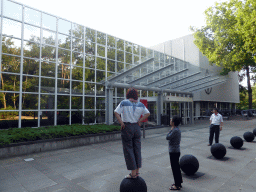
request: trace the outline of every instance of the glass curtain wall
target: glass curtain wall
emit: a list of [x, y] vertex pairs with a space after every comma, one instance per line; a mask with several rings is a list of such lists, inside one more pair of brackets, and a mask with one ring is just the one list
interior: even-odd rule
[[[0, 7], [1, 13], [0, 22], [1, 37], [0, 56], [0, 128], [21, 127], [35, 127], [51, 125], [56, 125], [82, 123], [105, 123], [105, 87], [99, 82], [114, 74], [130, 68], [139, 63], [147, 58], [155, 58], [154, 62], [143, 71], [143, 73], [153, 71], [170, 64], [174, 59], [167, 55], [124, 40], [66, 20], [58, 17], [23, 5], [14, 1], [6, 0], [0, 0]], [[115, 88], [114, 95], [114, 107], [125, 97], [126, 89]], [[176, 62], [175, 68], [180, 69], [187, 67], [183, 62]], [[140, 96], [153, 96], [154, 92], [140, 91]], [[146, 81], [149, 82], [160, 78], [162, 74], [159, 74]], [[141, 69], [138, 74], [142, 75]]]

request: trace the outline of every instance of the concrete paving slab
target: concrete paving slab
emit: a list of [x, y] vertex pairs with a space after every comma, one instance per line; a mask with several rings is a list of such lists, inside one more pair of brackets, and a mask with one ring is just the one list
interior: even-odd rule
[[[125, 164], [121, 140], [72, 148], [27, 155], [0, 160], [0, 191], [21, 191], [50, 192], [54, 191], [67, 192], [71, 191], [96, 192], [118, 192], [121, 182], [125, 175], [129, 174]], [[181, 147], [181, 155], [190, 154], [194, 155], [198, 160], [200, 165], [196, 176], [188, 176], [183, 173], [183, 186], [182, 191], [195, 192], [202, 192], [219, 191], [223, 192], [234, 191], [255, 191], [256, 186], [255, 182], [256, 174], [256, 142], [244, 142], [242, 149], [238, 150], [231, 147], [230, 140], [233, 136], [239, 136], [243, 139], [243, 133], [247, 131], [252, 131], [255, 127], [256, 119], [246, 120], [235, 119], [226, 121], [220, 135], [220, 142], [226, 146], [227, 153], [224, 159], [219, 160], [212, 157], [208, 144], [209, 132], [209, 120], [201, 120], [193, 125], [184, 125], [180, 126], [182, 134]], [[169, 186], [174, 182], [170, 164], [168, 149], [168, 142], [165, 137], [170, 128], [166, 128], [152, 131], [153, 134], [147, 135], [145, 139], [142, 138], [142, 167], [140, 176], [146, 181], [149, 192], [154, 192], [169, 191]], [[25, 162], [25, 158], [33, 158], [33, 161]]]

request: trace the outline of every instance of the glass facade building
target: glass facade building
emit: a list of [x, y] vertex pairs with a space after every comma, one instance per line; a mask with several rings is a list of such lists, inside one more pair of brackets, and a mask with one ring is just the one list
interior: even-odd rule
[[[110, 77], [132, 68], [137, 65], [150, 58], [154, 58], [154, 60], [128, 77], [124, 77], [123, 82], [133, 81], [144, 75], [158, 70], [169, 65], [169, 68], [146, 79], [139, 84], [145, 85], [165, 77], [174, 72], [179, 72], [181, 73], [159, 84], [167, 84], [171, 81], [176, 81], [189, 75], [187, 69], [189, 64], [179, 59], [174, 58], [165, 54], [101, 32], [32, 8], [10, 0], [1, 0], [0, 6], [1, 13], [0, 28], [1, 32], [0, 61], [0, 123], [2, 128], [17, 127], [37, 127], [49, 125], [74, 124], [77, 123], [105, 123], [105, 88], [102, 82]], [[118, 104], [121, 100], [125, 98], [126, 89], [122, 88], [114, 88], [114, 105]], [[139, 90], [140, 97], [154, 96], [155, 92], [151, 91]], [[184, 80], [172, 85], [175, 89], [179, 84], [184, 84], [188, 80]]]

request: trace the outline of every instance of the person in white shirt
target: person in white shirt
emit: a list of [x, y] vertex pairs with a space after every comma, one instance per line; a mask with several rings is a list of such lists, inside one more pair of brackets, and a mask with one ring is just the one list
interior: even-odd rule
[[139, 174], [139, 170], [142, 164], [141, 155], [141, 122], [145, 120], [150, 114], [148, 110], [142, 102], [138, 102], [138, 93], [136, 89], [132, 88], [128, 90], [126, 97], [127, 99], [120, 102], [120, 103], [114, 111], [117, 119], [121, 125], [121, 135], [125, 160], [126, 162], [127, 170], [131, 170], [131, 173], [124, 178], [130, 179], [136, 179]]
[[220, 132], [222, 129], [223, 123], [223, 119], [222, 115], [218, 113], [218, 109], [216, 108], [214, 108], [213, 111], [213, 113], [210, 118], [210, 131], [209, 142], [208, 146], [211, 146], [213, 141], [214, 133], [215, 135], [215, 143], [219, 143], [219, 136]]

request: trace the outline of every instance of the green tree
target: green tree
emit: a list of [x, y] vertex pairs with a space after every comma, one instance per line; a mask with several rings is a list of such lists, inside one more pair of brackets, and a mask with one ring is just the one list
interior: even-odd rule
[[206, 56], [211, 64], [214, 63], [218, 66], [224, 67], [222, 71], [221, 70], [221, 75], [227, 75], [229, 71], [237, 71], [244, 70], [246, 71], [248, 91], [248, 104], [249, 108], [252, 108], [252, 92], [250, 80], [250, 72], [256, 67], [254, 56], [252, 52], [248, 49], [246, 39], [243, 34], [243, 31], [247, 29], [244, 24], [241, 20], [239, 14], [246, 12], [248, 7], [252, 6], [248, 0], [246, 1], [230, 0], [232, 1], [220, 3], [215, 3], [215, 6], [209, 8], [205, 11], [206, 21], [206, 26], [199, 29], [191, 26], [191, 30], [195, 32], [194, 34], [195, 40], [194, 42], [202, 53]]

